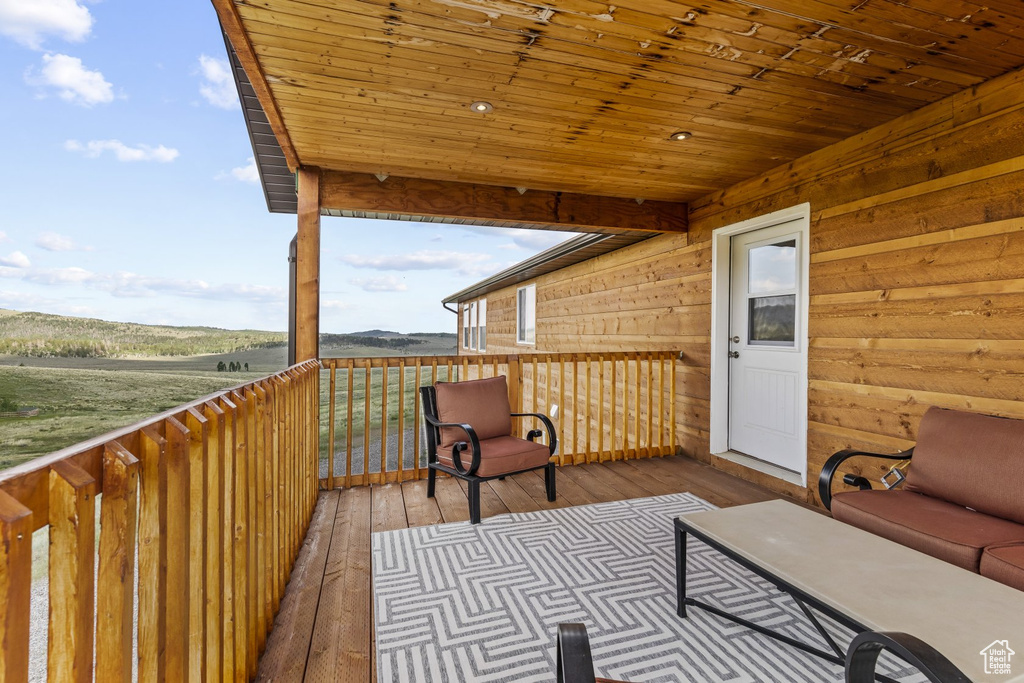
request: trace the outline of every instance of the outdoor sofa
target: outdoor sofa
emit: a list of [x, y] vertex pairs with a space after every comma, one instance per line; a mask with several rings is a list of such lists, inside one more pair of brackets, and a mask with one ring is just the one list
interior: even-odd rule
[[[826, 462], [819, 480], [819, 494], [824, 505], [830, 509], [834, 518], [1024, 591], [1024, 421], [932, 407], [922, 417], [915, 446], [907, 451], [890, 455], [851, 450], [839, 451]], [[832, 482], [842, 462], [858, 455], [899, 461], [912, 459], [901, 488], [874, 491], [866, 478], [849, 473], [842, 480], [860, 490], [832, 494]]]

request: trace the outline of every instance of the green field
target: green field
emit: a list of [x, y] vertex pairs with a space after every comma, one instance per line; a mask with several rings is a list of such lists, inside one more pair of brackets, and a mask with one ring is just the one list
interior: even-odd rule
[[[197, 347], [215, 348], [234, 334], [241, 347], [223, 353], [196, 355], [136, 355], [127, 357], [56, 355], [0, 355], [0, 401], [8, 399], [22, 409], [36, 407], [42, 412], [35, 418], [0, 418], [0, 470], [133, 423], [208, 394], [280, 371], [287, 365], [287, 347], [277, 344], [261, 345], [271, 333], [252, 331], [241, 333], [210, 328], [175, 328], [131, 325], [132, 343], [158, 345], [166, 338], [185, 339]], [[352, 335], [324, 335], [320, 354], [325, 357], [353, 357], [395, 355], [434, 355], [455, 353], [455, 334], [399, 335], [378, 330]], [[0, 345], [11, 334], [59, 335], [61, 329], [102, 334], [106, 325], [122, 325], [81, 319], [14, 313], [0, 310]], [[218, 372], [218, 363], [248, 366], [248, 372]], [[362, 375], [357, 372], [354, 399], [362, 401]], [[382, 377], [375, 373], [371, 394], [378, 396]], [[397, 392], [397, 370], [391, 375], [392, 406]], [[86, 335], [84, 347], [102, 348], [102, 343]], [[324, 372], [323, 407], [327, 410], [327, 384]], [[205, 340], [195, 330], [208, 330], [212, 340]], [[413, 390], [411, 375], [407, 377], [407, 396]], [[17, 326], [10, 323], [11, 319], [23, 318]], [[379, 427], [379, 416], [372, 426]]]

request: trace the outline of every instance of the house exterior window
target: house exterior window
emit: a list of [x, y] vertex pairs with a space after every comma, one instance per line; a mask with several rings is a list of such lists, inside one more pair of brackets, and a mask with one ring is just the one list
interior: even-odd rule
[[477, 305], [478, 337], [478, 349], [481, 353], [486, 351], [486, 319], [487, 299], [480, 299]]
[[477, 306], [475, 301], [469, 304], [469, 319], [470, 339], [469, 348], [475, 350], [477, 349], [477, 343], [478, 333], [476, 315]]
[[517, 289], [517, 343], [535, 345], [536, 329], [536, 286], [532, 284]]
[[469, 348], [470, 334], [470, 322], [469, 305], [465, 303], [462, 308], [462, 346], [465, 350]]

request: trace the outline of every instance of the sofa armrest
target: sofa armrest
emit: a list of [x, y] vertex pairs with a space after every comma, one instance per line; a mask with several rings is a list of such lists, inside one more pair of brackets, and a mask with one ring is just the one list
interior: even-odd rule
[[595, 675], [588, 635], [585, 625], [578, 623], [562, 623], [558, 625], [556, 662], [557, 670], [557, 683], [595, 683]]
[[[557, 445], [557, 438], [554, 426], [551, 420], [545, 415], [541, 413], [512, 413], [511, 417], [534, 417], [540, 420], [544, 425], [548, 433], [549, 449], [550, 455], [554, 455]], [[532, 441], [542, 433], [538, 430], [531, 430], [528, 434], [528, 439]]]
[[[425, 412], [424, 417], [428, 424], [435, 428], [450, 427], [462, 429], [468, 435], [470, 443], [463, 441], [456, 442], [452, 448], [452, 458], [456, 471], [464, 475], [473, 475], [480, 465], [481, 451], [479, 439], [473, 427], [466, 423], [443, 423]], [[470, 466], [467, 470], [462, 463], [461, 452], [465, 450], [472, 445], [472, 458]]]
[[[832, 482], [841, 464], [848, 459], [857, 456], [864, 456], [898, 461], [911, 459], [914, 449], [913, 447], [905, 451], [894, 454], [884, 454], [868, 452], [852, 449], [841, 450], [832, 455], [825, 464], [819, 477], [819, 495], [823, 504], [827, 509], [831, 510], [832, 492]], [[870, 482], [863, 477], [852, 475], [846, 475], [843, 480], [846, 484], [857, 487], [862, 490], [868, 490], [872, 488]]]
[[942, 654], [923, 641], [906, 633], [865, 631], [857, 635], [851, 643], [847, 652], [845, 663], [845, 680], [849, 683], [873, 683], [877, 680], [875, 671], [878, 659], [883, 650], [889, 651], [924, 674], [928, 680], [934, 683], [970, 683], [970, 679], [966, 676]]

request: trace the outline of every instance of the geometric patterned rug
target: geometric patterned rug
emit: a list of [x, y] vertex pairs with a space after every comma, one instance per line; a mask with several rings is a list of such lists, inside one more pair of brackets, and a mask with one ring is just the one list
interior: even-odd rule
[[[559, 622], [582, 622], [587, 626], [598, 676], [634, 681], [751, 682], [818, 683], [843, 680], [843, 669], [695, 608], [683, 620], [675, 614], [674, 542], [672, 520], [679, 515], [715, 507], [689, 493], [490, 517], [477, 526], [465, 522], [373, 533], [373, 574], [378, 682], [553, 682], [555, 669], [555, 636]], [[789, 597], [691, 536], [688, 547], [688, 595], [820, 647], [820, 637]], [[926, 680], [883, 658], [879, 671], [908, 682]], [[852, 637], [843, 628], [822, 618], [843, 648]]]

